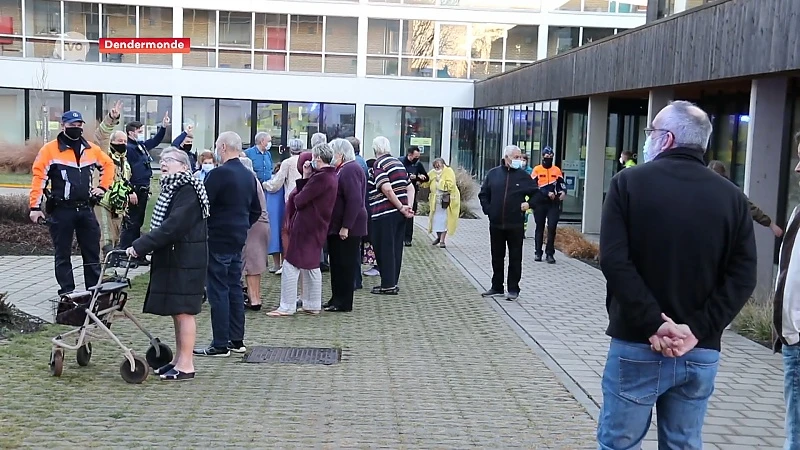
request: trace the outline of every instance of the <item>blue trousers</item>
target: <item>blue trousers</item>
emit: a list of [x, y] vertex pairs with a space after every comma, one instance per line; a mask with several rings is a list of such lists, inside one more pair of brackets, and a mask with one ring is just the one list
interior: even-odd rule
[[207, 291], [208, 301], [211, 308], [211, 318], [213, 335], [212, 346], [218, 348], [227, 348], [230, 341], [240, 341], [244, 340], [245, 314], [243, 292], [241, 281], [242, 275], [242, 262], [241, 253], [227, 254], [220, 254], [209, 252], [209, 260], [207, 272]]

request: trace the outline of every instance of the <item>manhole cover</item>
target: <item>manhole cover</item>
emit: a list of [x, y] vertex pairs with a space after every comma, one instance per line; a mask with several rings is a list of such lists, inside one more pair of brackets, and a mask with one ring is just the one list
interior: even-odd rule
[[252, 351], [244, 356], [243, 361], [249, 363], [285, 363], [308, 364], [316, 364], [331, 365], [340, 362], [341, 358], [341, 349], [335, 348], [305, 348], [256, 346], [252, 348]]

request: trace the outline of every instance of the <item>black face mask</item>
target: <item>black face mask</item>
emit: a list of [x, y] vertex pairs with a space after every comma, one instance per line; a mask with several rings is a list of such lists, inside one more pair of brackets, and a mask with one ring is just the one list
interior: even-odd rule
[[553, 164], [553, 162], [552, 158], [544, 158], [542, 161], [542, 166], [545, 168], [551, 168]]
[[73, 140], [77, 140], [81, 138], [83, 131], [83, 129], [78, 127], [67, 127], [69, 128], [65, 128], [64, 133], [69, 139]]
[[127, 148], [126, 144], [111, 144], [111, 149], [118, 154], [122, 154], [126, 152]]
[[192, 147], [192, 144], [185, 144], [182, 146], [183, 150], [185, 150], [187, 152], [191, 151]]

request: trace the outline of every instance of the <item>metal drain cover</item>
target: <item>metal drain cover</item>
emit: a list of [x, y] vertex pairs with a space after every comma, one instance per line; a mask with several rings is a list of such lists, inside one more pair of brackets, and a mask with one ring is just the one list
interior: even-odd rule
[[243, 357], [243, 362], [252, 363], [284, 363], [307, 364], [317, 364], [330, 365], [339, 363], [341, 360], [341, 349], [335, 348], [306, 348], [284, 347], [277, 347], [255, 346], [251, 351]]

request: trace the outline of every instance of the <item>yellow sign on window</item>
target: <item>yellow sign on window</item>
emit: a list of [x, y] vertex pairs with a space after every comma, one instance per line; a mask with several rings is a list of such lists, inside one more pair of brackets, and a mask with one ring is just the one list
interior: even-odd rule
[[410, 139], [410, 145], [423, 146], [431, 146], [432, 144], [432, 138], [412, 137]]

